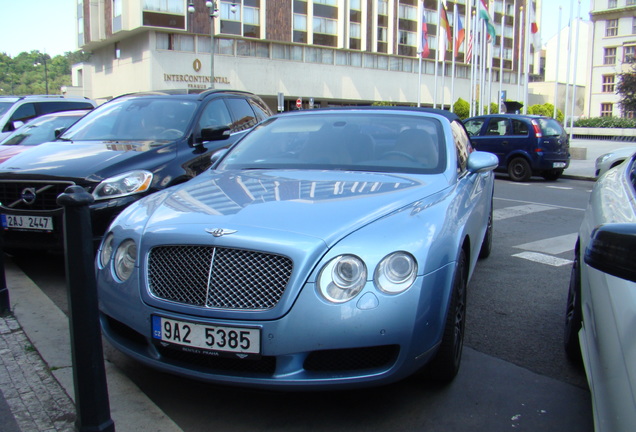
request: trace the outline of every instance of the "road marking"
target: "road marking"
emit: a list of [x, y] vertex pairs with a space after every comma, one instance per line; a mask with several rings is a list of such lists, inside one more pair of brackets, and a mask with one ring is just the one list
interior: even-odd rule
[[543, 211], [552, 210], [555, 208], [553, 207], [544, 205], [536, 204], [527, 204], [525, 205], [515, 206], [498, 209], [494, 210], [493, 215], [493, 219], [496, 221], [505, 219]]
[[556, 186], [545, 186], [548, 188], [563, 190], [570, 190], [574, 189], [572, 187]]
[[534, 252], [521, 252], [512, 256], [543, 264], [552, 265], [550, 266], [559, 267], [571, 264], [572, 261], [540, 253]]
[[540, 252], [552, 255], [556, 255], [573, 250], [578, 236], [577, 232], [570, 234], [559, 236], [537, 241], [514, 246], [516, 248], [528, 251]]
[[532, 202], [528, 201], [519, 200], [503, 198], [494, 197], [495, 201], [496, 200], [511, 202], [515, 202], [534, 205], [538, 205], [550, 207], [554, 208], [570, 210], [585, 211], [585, 208], [578, 208], [562, 206], [549, 204]]

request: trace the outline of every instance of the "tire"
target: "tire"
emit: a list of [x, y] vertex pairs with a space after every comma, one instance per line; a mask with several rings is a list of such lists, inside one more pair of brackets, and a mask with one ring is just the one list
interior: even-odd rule
[[485, 233], [481, 248], [479, 254], [478, 259], [484, 259], [490, 256], [492, 250], [493, 240], [493, 205], [491, 201], [491, 207], [488, 222], [487, 229]]
[[551, 169], [553, 170], [544, 171], [542, 174], [543, 178], [548, 181], [555, 181], [563, 174], [564, 170], [562, 169]]
[[511, 180], [518, 182], [526, 181], [532, 176], [532, 171], [530, 166], [526, 159], [522, 157], [516, 157], [509, 162], [507, 170]]
[[565, 317], [564, 340], [564, 346], [566, 354], [569, 360], [577, 364], [581, 364], [582, 360], [581, 349], [578, 334], [582, 327], [581, 289], [581, 282], [578, 252], [577, 252], [572, 266], [569, 286], [567, 303]]
[[465, 332], [466, 312], [467, 272], [467, 259], [464, 251], [462, 250], [459, 257], [456, 270], [453, 281], [452, 291], [448, 309], [442, 341], [436, 354], [429, 364], [427, 369], [429, 378], [434, 382], [446, 384], [452, 381], [458, 373], [460, 366]]

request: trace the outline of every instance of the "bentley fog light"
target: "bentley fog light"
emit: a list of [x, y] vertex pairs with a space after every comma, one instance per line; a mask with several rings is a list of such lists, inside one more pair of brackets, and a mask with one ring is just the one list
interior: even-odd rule
[[95, 189], [93, 193], [95, 200], [115, 198], [145, 192], [150, 188], [153, 176], [152, 172], [140, 170], [126, 173], [102, 181]]
[[347, 301], [356, 296], [362, 289], [366, 283], [367, 273], [366, 266], [358, 257], [351, 255], [341, 255], [331, 260], [321, 271], [318, 278], [318, 289], [321, 295], [327, 300], [334, 303], [342, 303]]
[[131, 239], [126, 240], [117, 248], [114, 259], [114, 272], [118, 279], [122, 281], [126, 281], [132, 273], [136, 262], [137, 248], [135, 242]]
[[113, 250], [113, 243], [114, 237], [112, 233], [109, 233], [103, 241], [99, 256], [99, 261], [102, 267], [102, 268], [106, 268], [112, 256]]
[[377, 287], [382, 291], [389, 294], [395, 294], [400, 293], [408, 289], [414, 283], [417, 273], [417, 264], [415, 258], [411, 255], [405, 252], [395, 252], [385, 257], [380, 263], [375, 271], [374, 280]]

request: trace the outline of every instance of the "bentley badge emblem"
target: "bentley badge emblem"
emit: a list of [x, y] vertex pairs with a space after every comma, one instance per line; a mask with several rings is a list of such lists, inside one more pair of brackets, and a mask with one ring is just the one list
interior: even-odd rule
[[232, 234], [238, 231], [220, 228], [215, 228], [213, 229], [205, 229], [205, 231], [211, 234], [215, 237], [220, 237], [226, 235]]

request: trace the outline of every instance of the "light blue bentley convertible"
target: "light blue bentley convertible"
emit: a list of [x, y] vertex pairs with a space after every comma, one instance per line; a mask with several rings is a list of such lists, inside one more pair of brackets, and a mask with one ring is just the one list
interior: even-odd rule
[[[460, 368], [466, 315], [466, 289], [479, 257], [488, 257], [492, 246], [492, 205], [496, 156], [474, 150], [462, 123], [451, 113], [432, 109], [359, 107], [298, 111], [268, 118], [223, 154], [214, 154], [214, 167], [186, 183], [156, 193], [128, 207], [111, 225], [96, 257], [102, 329], [108, 340], [119, 350], [145, 364], [167, 372], [209, 382], [261, 388], [296, 389], [350, 388], [391, 383], [418, 372], [442, 383], [452, 380]], [[205, 132], [210, 136], [223, 137], [224, 128]]]

